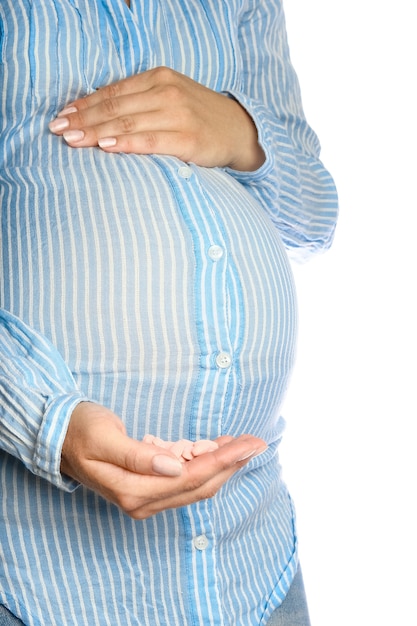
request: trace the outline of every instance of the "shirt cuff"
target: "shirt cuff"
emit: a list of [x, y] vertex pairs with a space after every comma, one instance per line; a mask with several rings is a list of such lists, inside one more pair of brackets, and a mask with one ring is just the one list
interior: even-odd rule
[[252, 119], [257, 131], [259, 144], [263, 149], [265, 156], [265, 161], [257, 170], [251, 171], [240, 171], [227, 167], [223, 169], [234, 177], [238, 181], [246, 185], [258, 183], [270, 175], [274, 171], [275, 165], [275, 157], [271, 145], [270, 132], [268, 132], [268, 125], [263, 105], [255, 102], [244, 94], [237, 92], [232, 91], [228, 92], [224, 92], [225, 95], [236, 100], [246, 111]]
[[65, 491], [70, 492], [75, 490], [79, 486], [78, 482], [66, 476], [61, 474], [60, 468], [62, 447], [65, 439], [70, 419], [73, 411], [80, 402], [89, 400], [80, 393], [70, 393], [68, 394], [59, 396], [53, 399], [46, 407], [38, 434], [34, 451], [33, 462], [33, 470], [35, 474], [45, 479], [57, 487]]

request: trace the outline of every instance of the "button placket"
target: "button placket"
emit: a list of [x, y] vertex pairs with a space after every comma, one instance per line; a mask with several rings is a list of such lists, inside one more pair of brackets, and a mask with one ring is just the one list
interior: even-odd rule
[[[216, 205], [212, 206], [211, 194], [206, 192], [201, 183], [206, 173], [186, 163], [177, 163], [172, 173], [176, 180], [172, 181], [174, 187], [179, 189], [179, 194], [185, 194], [184, 201], [178, 203], [192, 237], [195, 257], [196, 301], [201, 308], [198, 314], [202, 319], [197, 328], [201, 355], [200, 359], [202, 388], [201, 394], [196, 393], [195, 411], [197, 416], [196, 421], [190, 425], [190, 436], [197, 438], [215, 436], [219, 431], [219, 426], [215, 422], [216, 416], [221, 414], [221, 406], [233, 366], [233, 341], [230, 335], [231, 323], [229, 302], [229, 289], [234, 288], [234, 279], [230, 288], [229, 249], [226, 229], [222, 227], [222, 216], [217, 213]], [[215, 398], [206, 391], [215, 384]], [[209, 411], [205, 410], [206, 405], [210, 407]]]
[[183, 165], [179, 167], [177, 171], [179, 176], [184, 179], [186, 179], [186, 180], [191, 178], [193, 174], [193, 170], [189, 166], [185, 165]]
[[204, 535], [199, 535], [193, 539], [193, 544], [196, 549], [200, 551], [204, 550], [209, 546], [209, 542], [208, 538]]
[[219, 353], [218, 353], [215, 360], [218, 367], [222, 369], [226, 369], [230, 367], [232, 363], [232, 357], [229, 353], [225, 352], [221, 352]]
[[224, 253], [224, 249], [221, 245], [214, 244], [209, 247], [208, 251], [208, 255], [211, 260], [216, 261], [220, 260], [223, 257]]

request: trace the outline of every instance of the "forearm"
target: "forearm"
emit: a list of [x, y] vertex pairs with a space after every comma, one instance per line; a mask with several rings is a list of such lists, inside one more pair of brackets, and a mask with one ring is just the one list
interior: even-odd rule
[[283, 8], [280, 0], [265, 0], [265, 2], [252, 5], [247, 14], [243, 15], [239, 28], [240, 49], [244, 70], [244, 80], [240, 90], [230, 94], [245, 108], [253, 120], [258, 132], [258, 141], [265, 154], [265, 163], [255, 172], [229, 171], [258, 200], [279, 230], [284, 243], [295, 256], [306, 258], [311, 254], [329, 247], [333, 238], [338, 208], [337, 193], [331, 176], [320, 160], [320, 146], [318, 138], [307, 122], [303, 110], [298, 79], [290, 59]]
[[68, 369], [58, 353], [46, 339], [25, 325], [22, 321], [5, 311], [0, 310], [0, 447], [6, 452], [20, 459], [31, 472], [46, 479], [63, 489], [70, 489], [74, 486], [60, 476], [60, 459], [62, 446], [71, 414], [76, 405], [84, 399], [84, 395], [78, 390]]
[[236, 98], [227, 98], [226, 102], [230, 110], [228, 117], [230, 121], [229, 127], [230, 135], [230, 146], [231, 156], [227, 165], [232, 170], [243, 172], [252, 172], [257, 170], [262, 166], [265, 161], [265, 153], [259, 142], [259, 137], [257, 128], [252, 117]]

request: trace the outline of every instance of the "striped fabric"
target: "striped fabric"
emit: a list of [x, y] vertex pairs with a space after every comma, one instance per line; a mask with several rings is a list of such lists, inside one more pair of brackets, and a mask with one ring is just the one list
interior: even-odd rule
[[[290, 63], [281, 0], [168, 0], [131, 0], [130, 11], [122, 0], [2, 0], [0, 7], [0, 199], [1, 206], [0, 299], [0, 601], [28, 625], [45, 626], [252, 626], [265, 624], [288, 590], [297, 567], [297, 544], [292, 503], [281, 477], [277, 449], [284, 425], [279, 410], [293, 365], [296, 333], [295, 295], [286, 249], [303, 259], [331, 245], [338, 204], [332, 179], [319, 160], [319, 141], [304, 119], [297, 80]], [[98, 149], [71, 149], [46, 126], [69, 101], [117, 79], [160, 65], [170, 66], [215, 90], [234, 96], [252, 114], [267, 160], [258, 171], [249, 173], [217, 168], [205, 169], [170, 157], [107, 154]], [[139, 439], [148, 432], [169, 440], [206, 438], [250, 432], [268, 440], [269, 450], [250, 462], [212, 499], [136, 522], [91, 492], [59, 474], [60, 450], [71, 411], [83, 398], [105, 404], [122, 417], [131, 436]]]

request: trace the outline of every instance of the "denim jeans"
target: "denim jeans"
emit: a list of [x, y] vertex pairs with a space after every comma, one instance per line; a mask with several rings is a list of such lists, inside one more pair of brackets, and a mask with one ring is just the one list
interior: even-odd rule
[[309, 617], [308, 608], [301, 569], [299, 566], [297, 573], [289, 590], [282, 604], [275, 610], [266, 626], [311, 626]]
[[4, 606], [0, 604], [0, 626], [23, 626], [23, 622], [20, 620], [7, 610]]
[[[281, 605], [272, 615], [266, 626], [310, 626], [310, 623], [301, 569], [299, 568], [294, 580], [286, 597]], [[24, 626], [22, 622], [8, 611], [4, 606], [0, 605], [0, 626]]]

